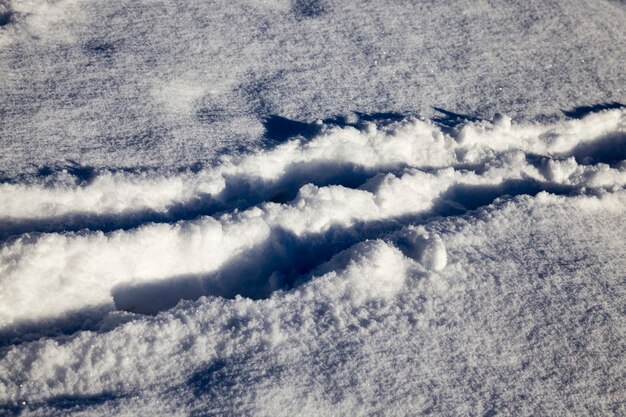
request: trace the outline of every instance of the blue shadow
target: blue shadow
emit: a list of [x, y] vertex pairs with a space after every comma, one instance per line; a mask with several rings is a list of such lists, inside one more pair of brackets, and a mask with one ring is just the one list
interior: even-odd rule
[[575, 107], [571, 110], [561, 110], [566, 117], [571, 118], [580, 119], [592, 113], [598, 112], [604, 110], [616, 109], [620, 109], [626, 107], [624, 104], [615, 101], [613, 102], [601, 103], [593, 105]]

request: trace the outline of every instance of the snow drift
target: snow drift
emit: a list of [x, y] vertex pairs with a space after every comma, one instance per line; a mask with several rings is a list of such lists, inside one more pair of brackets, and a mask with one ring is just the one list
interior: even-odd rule
[[[367, 379], [378, 373], [375, 343], [386, 343], [400, 361], [398, 349], [411, 349], [409, 333], [418, 332], [420, 343], [449, 331], [460, 332], [449, 344], [476, 337], [493, 354], [506, 347], [513, 369], [538, 358], [516, 339], [493, 341], [479, 328], [480, 316], [472, 316], [476, 302], [493, 303], [489, 297], [515, 297], [500, 288], [521, 285], [520, 297], [530, 297], [535, 275], [556, 277], [553, 285], [566, 285], [562, 274], [578, 274], [587, 286], [589, 274], [601, 273], [608, 288], [615, 288], [623, 258], [626, 169], [623, 153], [626, 130], [626, 110], [616, 108], [575, 120], [543, 124], [519, 124], [499, 114], [491, 121], [473, 121], [452, 128], [413, 118], [382, 124], [356, 120], [351, 127], [316, 123], [313, 136], [295, 137], [275, 147], [242, 156], [225, 156], [210, 169], [177, 173], [99, 171], [87, 179], [65, 172], [0, 185], [0, 221], [3, 241], [0, 251], [0, 402], [7, 412], [56, 415], [67, 409], [103, 414], [160, 408], [159, 391], [178, 390], [165, 404], [173, 414], [179, 399], [186, 413], [203, 412], [213, 402], [217, 414], [291, 414], [282, 402], [296, 397], [299, 414], [340, 410], [365, 414], [380, 407], [402, 415], [402, 404], [424, 410], [436, 407], [454, 414], [460, 409], [405, 392], [404, 401], [393, 401], [392, 385], [378, 385], [376, 395], [368, 390]], [[323, 353], [335, 333], [362, 365], [354, 380], [342, 381], [341, 358], [332, 358], [330, 383], [339, 398], [327, 399], [310, 377], [322, 371], [312, 358]], [[421, 381], [430, 371], [403, 365], [403, 381]], [[608, 332], [616, 322], [591, 312], [579, 320], [593, 320]], [[452, 325], [465, 310], [476, 322], [462, 331]], [[464, 372], [433, 362], [445, 378], [462, 378]], [[305, 376], [290, 373], [296, 356], [304, 357]], [[454, 346], [430, 347], [444, 356], [459, 354]], [[540, 336], [523, 324], [519, 324], [531, 342]], [[240, 379], [259, 368], [257, 383]], [[559, 343], [550, 342], [539, 350], [550, 353]], [[530, 301], [513, 300], [513, 307], [521, 309]], [[307, 391], [316, 395], [313, 404], [304, 400]], [[479, 295], [487, 281], [490, 292]], [[608, 405], [617, 394], [606, 394]]]

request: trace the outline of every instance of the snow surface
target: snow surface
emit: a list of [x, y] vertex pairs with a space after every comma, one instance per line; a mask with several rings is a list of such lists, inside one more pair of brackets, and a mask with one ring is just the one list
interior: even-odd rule
[[[225, 157], [214, 168], [172, 176], [103, 172], [86, 182], [66, 172], [27, 184], [4, 184], [0, 212], [7, 231], [20, 230], [19, 236], [6, 237], [0, 252], [0, 314], [5, 351], [0, 362], [0, 400], [12, 410], [34, 415], [64, 415], [68, 410], [96, 415], [134, 413], [295, 415], [437, 412], [443, 415], [468, 413], [555, 414], [585, 412], [586, 396], [576, 396], [577, 383], [594, 393], [594, 407], [603, 415], [620, 409], [623, 391], [617, 378], [624, 366], [623, 312], [619, 308], [623, 295], [626, 163], [601, 149], [625, 148], [626, 110], [618, 109], [592, 114], [580, 120], [542, 124], [470, 122], [446, 133], [432, 122], [410, 119], [380, 127], [367, 122], [357, 127], [321, 126], [312, 139], [294, 138], [274, 148], [241, 157]], [[142, 216], [172, 219], [188, 210], [207, 210], [215, 214], [173, 222], [145, 222]], [[114, 225], [116, 219], [127, 228], [106, 232], [80, 227], [98, 225], [103, 217]], [[72, 225], [76, 231], [41, 233], [40, 228], [57, 227]], [[597, 351], [604, 359], [581, 368]], [[546, 387], [544, 374], [559, 382]], [[80, 331], [70, 337], [40, 338]]]
[[22, 174], [63, 167], [128, 168], [178, 168], [210, 164], [216, 154], [262, 145], [268, 116], [277, 115], [296, 121], [312, 122], [360, 111], [368, 114], [386, 112], [433, 117], [435, 106], [452, 112], [490, 119], [497, 111], [523, 121], [559, 117], [563, 112], [590, 105], [625, 103], [626, 9], [622, 1], [598, 0], [398, 0], [394, 1], [308, 0], [215, 0], [211, 1], [141, 0], [1, 0], [0, 19], [0, 150], [0, 174], [8, 180]]
[[236, 416], [521, 415], [624, 416], [626, 392], [626, 109], [624, 105], [626, 7], [620, 1], [370, 1], [290, 0], [221, 2], [33, 0], [0, 1], [0, 416]]

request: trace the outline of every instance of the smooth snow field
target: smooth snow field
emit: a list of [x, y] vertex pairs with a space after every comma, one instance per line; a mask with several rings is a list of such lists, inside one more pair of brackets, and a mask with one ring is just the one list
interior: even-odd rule
[[626, 416], [626, 105], [626, 3], [618, 0], [425, 1], [242, 0], [238, 1], [0, 0], [0, 416]]

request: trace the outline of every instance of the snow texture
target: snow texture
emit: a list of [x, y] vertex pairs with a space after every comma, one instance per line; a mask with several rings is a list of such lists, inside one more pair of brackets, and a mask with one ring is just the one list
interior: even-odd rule
[[626, 332], [626, 109], [623, 104], [626, 8], [618, 1], [433, 1], [361, 2], [322, 0], [162, 1], [0, 0], [0, 416], [315, 416], [512, 415], [625, 416]]
[[[572, 389], [580, 384], [593, 393], [593, 412], [618, 415], [623, 405], [618, 375], [624, 370], [623, 313], [619, 308], [623, 293], [626, 164], [607, 149], [624, 149], [626, 110], [614, 108], [571, 121], [517, 124], [502, 116], [445, 130], [433, 123], [412, 118], [380, 126], [367, 121], [344, 127], [319, 125], [312, 138], [295, 137], [271, 149], [242, 156], [225, 156], [213, 168], [167, 176], [145, 173], [96, 172], [88, 181], [64, 171], [26, 183], [4, 183], [0, 208], [6, 236], [0, 251], [0, 317], [4, 350], [0, 362], [0, 402], [7, 412], [34, 415], [162, 413], [188, 415], [320, 415], [336, 413], [345, 415], [434, 413], [441, 414], [587, 414], [589, 404]], [[98, 230], [101, 221], [108, 227], [125, 226], [113, 231]], [[559, 383], [546, 388], [544, 374]]]
[[176, 169], [210, 165], [216, 155], [262, 146], [267, 137], [267, 120], [275, 114], [293, 121], [314, 122], [360, 111], [367, 114], [413, 114], [429, 118], [435, 116], [434, 107], [446, 109], [453, 119], [464, 114], [489, 119], [498, 111], [523, 121], [562, 117], [562, 110], [578, 116], [588, 106], [602, 103], [610, 107], [626, 102], [624, 61], [626, 9], [623, 2], [603, 0], [445, 0], [354, 1], [346, 0], [217, 0], [213, 1], [137, 0], [2, 0], [0, 8], [0, 83], [0, 173], [4, 179], [59, 168]]

